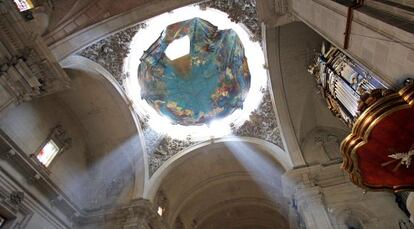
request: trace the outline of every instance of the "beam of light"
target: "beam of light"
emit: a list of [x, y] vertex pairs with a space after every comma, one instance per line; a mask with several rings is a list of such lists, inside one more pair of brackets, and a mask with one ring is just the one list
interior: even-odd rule
[[[267, 197], [274, 203], [281, 203], [282, 201], [280, 196], [282, 193], [281, 181], [281, 177], [284, 173], [284, 171], [271, 157], [263, 155], [263, 153], [259, 152], [250, 145], [240, 140], [241, 141], [233, 141], [225, 142], [225, 144], [232, 154], [245, 169], [249, 174], [253, 180]], [[280, 185], [280, 190], [276, 190], [274, 189]]]
[[[221, 137], [231, 134], [230, 125], [237, 127], [242, 125], [245, 121], [249, 119], [250, 114], [259, 106], [263, 96], [262, 89], [267, 87], [267, 74], [264, 67], [265, 61], [264, 55], [259, 42], [253, 42], [243, 25], [232, 22], [226, 13], [213, 9], [202, 10], [197, 6], [186, 6], [167, 13], [162, 14], [146, 21], [147, 27], [138, 31], [134, 37], [130, 45], [130, 52], [124, 63], [124, 71], [128, 76], [125, 82], [125, 87], [128, 97], [132, 100], [134, 109], [140, 117], [148, 117], [150, 126], [159, 133], [163, 133], [177, 139], [186, 139], [190, 134], [193, 140], [205, 140], [211, 137]], [[156, 112], [147, 102], [140, 97], [140, 88], [137, 75], [141, 57], [144, 51], [148, 49], [152, 43], [156, 41], [164, 29], [169, 25], [178, 22], [194, 18], [198, 17], [208, 21], [218, 27], [219, 30], [232, 29], [237, 33], [244, 46], [246, 56], [251, 75], [251, 86], [242, 108], [235, 111], [226, 117], [219, 120], [215, 120], [214, 124], [195, 126], [184, 126], [175, 124], [170, 120]]]
[[98, 208], [119, 203], [119, 201], [123, 200], [127, 194], [135, 188], [135, 180], [144, 180], [136, 177], [136, 168], [145, 167], [142, 165], [137, 165], [137, 163], [142, 163], [141, 154], [137, 153], [141, 150], [139, 136], [135, 134], [124, 140], [117, 145], [113, 143], [113, 147], [104, 146], [99, 153], [92, 155], [96, 158], [90, 158], [92, 162], [85, 167], [71, 172], [70, 176], [65, 177], [59, 181], [63, 186], [65, 190], [69, 190], [71, 196], [75, 197], [76, 201], [81, 208]]

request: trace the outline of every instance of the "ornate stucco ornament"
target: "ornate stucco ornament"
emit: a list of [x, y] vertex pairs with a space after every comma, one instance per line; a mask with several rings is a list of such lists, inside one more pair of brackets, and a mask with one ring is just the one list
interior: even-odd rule
[[228, 18], [237, 23], [242, 23], [248, 28], [251, 33], [251, 39], [255, 41], [261, 41], [261, 26], [259, 22], [258, 17], [256, 10], [256, 1], [248, 0], [239, 0], [235, 1], [223, 0], [215, 0], [213, 1], [206, 1], [199, 4], [201, 9], [212, 8], [228, 13]]
[[140, 23], [133, 26], [114, 34], [91, 45], [77, 53], [77, 54], [85, 57], [99, 64], [112, 74], [114, 78], [119, 84], [120, 86], [124, 87], [124, 81], [127, 76], [123, 71], [122, 68], [125, 59], [129, 52], [129, 46], [134, 35], [141, 29], [145, 28], [146, 24], [144, 23]]

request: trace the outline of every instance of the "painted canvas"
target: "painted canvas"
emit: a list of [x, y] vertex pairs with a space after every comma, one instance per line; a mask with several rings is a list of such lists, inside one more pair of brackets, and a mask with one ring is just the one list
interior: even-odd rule
[[[143, 55], [138, 71], [139, 82], [141, 89], [141, 96], [161, 114], [167, 116], [175, 123], [182, 125], [199, 125], [210, 122], [212, 119], [224, 117], [241, 108], [250, 87], [250, 73], [243, 46], [236, 32], [232, 30], [219, 30], [209, 22], [198, 18], [188, 20], [170, 25], [163, 31], [161, 35]], [[174, 59], [169, 59], [165, 53], [167, 48], [172, 42], [187, 36], [190, 41], [190, 50], [188, 54]]]

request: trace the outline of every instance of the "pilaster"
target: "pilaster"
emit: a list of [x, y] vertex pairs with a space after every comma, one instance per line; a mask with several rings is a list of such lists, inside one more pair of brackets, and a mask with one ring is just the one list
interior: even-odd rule
[[[302, 222], [308, 229], [329, 229], [333, 228], [324, 201], [323, 191], [320, 186], [317, 185], [315, 173], [323, 168], [320, 166], [314, 166], [305, 168], [297, 169], [290, 171], [283, 176], [282, 183], [285, 197], [290, 199], [299, 216], [299, 226]], [[294, 214], [294, 212], [290, 210], [290, 214]]]

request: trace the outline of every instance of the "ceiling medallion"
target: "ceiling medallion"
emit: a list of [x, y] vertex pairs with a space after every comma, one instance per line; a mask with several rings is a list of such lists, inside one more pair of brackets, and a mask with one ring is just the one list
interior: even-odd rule
[[[208, 21], [198, 18], [188, 20], [169, 25], [160, 36], [142, 56], [138, 71], [139, 82], [141, 89], [141, 97], [145, 100], [160, 114], [167, 117], [175, 123], [186, 126], [205, 124], [216, 118], [222, 118], [232, 113], [237, 109], [241, 108], [250, 87], [250, 73], [243, 46], [236, 32], [231, 29], [219, 30]], [[184, 43], [177, 47], [170, 55], [189, 48], [189, 53], [183, 56], [179, 55], [174, 59], [170, 59], [165, 53], [176, 41], [187, 37], [191, 40], [188, 45]]]

